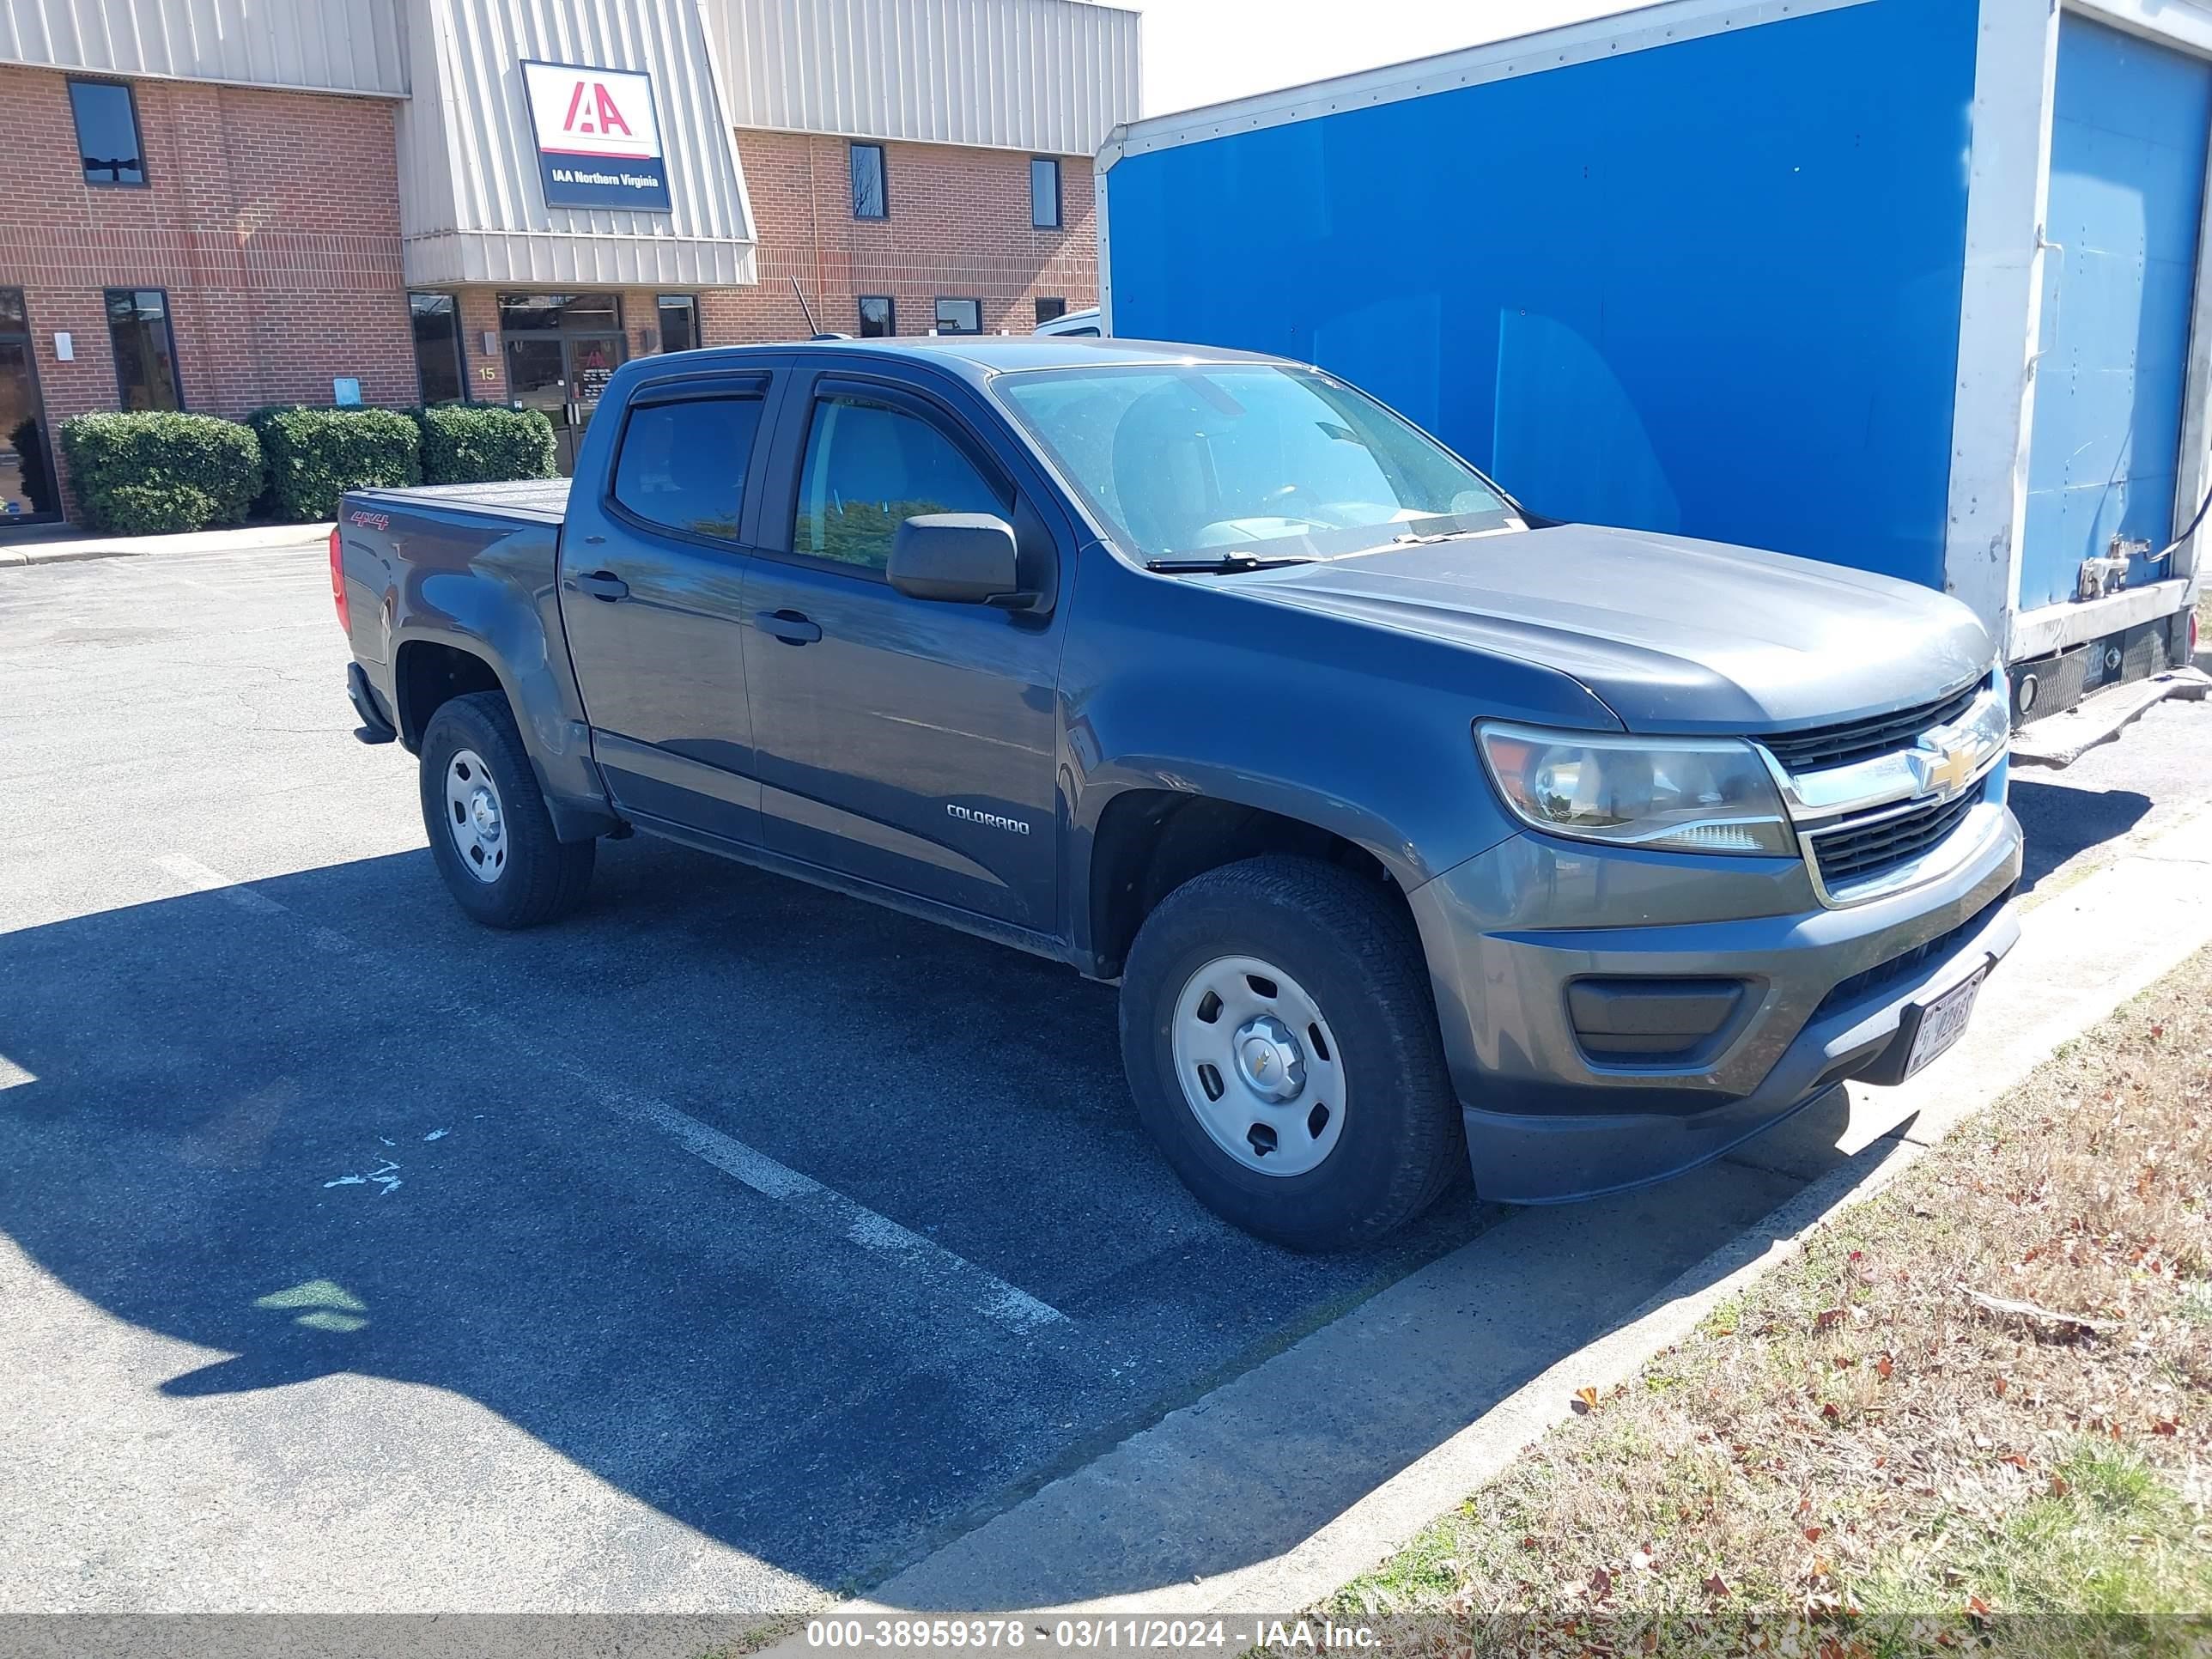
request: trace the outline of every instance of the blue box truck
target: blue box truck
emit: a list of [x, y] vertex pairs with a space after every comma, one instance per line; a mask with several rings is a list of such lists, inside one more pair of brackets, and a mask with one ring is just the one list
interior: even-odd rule
[[2005, 644], [2020, 721], [2077, 707], [2102, 732], [2171, 689], [2203, 693], [2191, 671], [2201, 509], [2212, 484], [2212, 319], [2204, 203], [2212, 125], [2212, 9], [2188, 0], [1673, 0], [1666, 5], [1118, 128], [1100, 153], [1102, 304], [1109, 333], [1251, 348], [1319, 362], [1423, 422], [1540, 514], [1759, 545], [1905, 577], [1960, 596]]

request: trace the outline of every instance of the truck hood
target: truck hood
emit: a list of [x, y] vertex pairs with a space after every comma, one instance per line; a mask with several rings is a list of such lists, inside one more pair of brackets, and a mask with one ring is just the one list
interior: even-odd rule
[[1608, 706], [1631, 732], [1748, 732], [1852, 720], [1928, 700], [1989, 669], [1996, 653], [1985, 629], [1964, 604], [1914, 584], [1814, 561], [1669, 535], [1574, 524], [1401, 548], [1229, 580], [1253, 598], [1405, 631], [1540, 665], [1572, 676]]

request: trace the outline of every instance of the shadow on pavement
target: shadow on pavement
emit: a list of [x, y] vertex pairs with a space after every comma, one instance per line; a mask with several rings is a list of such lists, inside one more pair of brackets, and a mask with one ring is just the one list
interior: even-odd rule
[[2124, 836], [2154, 808], [2150, 797], [2133, 790], [2094, 791], [2024, 777], [2016, 769], [2009, 783], [2008, 799], [2025, 832], [2025, 846], [2021, 890], [2027, 891], [2070, 860], [2100, 844]]
[[[0, 1090], [0, 1228], [75, 1295], [142, 1328], [216, 1352], [165, 1375], [86, 1374], [92, 1388], [187, 1399], [270, 1390], [266, 1437], [308, 1432], [283, 1414], [285, 1386], [340, 1370], [434, 1385], [482, 1403], [609, 1484], [717, 1540], [824, 1586], [868, 1581], [1473, 1237], [1498, 1217], [1462, 1190], [1388, 1252], [1325, 1261], [1290, 1257], [1220, 1225], [1191, 1202], [1138, 1133], [1120, 1077], [1112, 993], [1047, 963], [657, 842], [611, 848], [590, 909], [570, 925], [525, 936], [489, 935], [459, 921], [419, 851], [106, 912], [0, 936], [1, 1052], [29, 1078]], [[1830, 1096], [1778, 1133], [1761, 1169], [1732, 1164], [1573, 1212], [1534, 1259], [1499, 1250], [1500, 1277], [1433, 1332], [1431, 1376], [1345, 1379], [1351, 1399], [1321, 1456], [1297, 1410], [1241, 1427], [1225, 1488], [1281, 1493], [1264, 1525], [1221, 1513], [1208, 1574], [1277, 1553], [1580, 1345], [1837, 1163], [1842, 1099]], [[1065, 1323], [1024, 1331], [979, 1316], [973, 1298], [893, 1252], [866, 1249], [713, 1170], [636, 1120], [640, 1091], [737, 1137], [1060, 1310]], [[1097, 1592], [1138, 1589], [1108, 1551], [1091, 1565]], [[16, 1362], [66, 1374], [81, 1356], [18, 1351]], [[449, 1472], [456, 1491], [494, 1483], [465, 1460]]]

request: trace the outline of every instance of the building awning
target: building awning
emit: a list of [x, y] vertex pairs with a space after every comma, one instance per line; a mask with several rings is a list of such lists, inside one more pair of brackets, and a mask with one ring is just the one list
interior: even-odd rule
[[486, 283], [726, 287], [756, 282], [755, 237], [741, 166], [715, 76], [698, 0], [665, 0], [650, 6], [606, 7], [594, 0], [414, 0], [404, 8], [412, 93], [398, 113], [404, 273], [410, 286]]

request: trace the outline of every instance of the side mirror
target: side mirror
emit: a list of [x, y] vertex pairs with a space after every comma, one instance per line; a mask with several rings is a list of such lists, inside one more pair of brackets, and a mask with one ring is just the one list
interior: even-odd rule
[[886, 568], [887, 581], [898, 592], [920, 599], [970, 604], [1012, 601], [1018, 585], [1017, 545], [1012, 526], [999, 516], [978, 514], [935, 514], [907, 518], [897, 528]]

